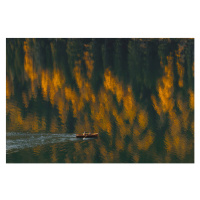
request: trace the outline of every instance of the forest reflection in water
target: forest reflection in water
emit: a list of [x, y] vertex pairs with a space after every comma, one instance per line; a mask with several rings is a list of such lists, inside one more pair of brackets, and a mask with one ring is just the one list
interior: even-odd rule
[[10, 132], [17, 132], [31, 134], [36, 134], [46, 133], [51, 134], [80, 133], [84, 131], [99, 132], [100, 136], [97, 140], [55, 142], [22, 149], [16, 152], [7, 153], [7, 162], [72, 162], [85, 163], [102, 162], [106, 163], [137, 162], [143, 163], [176, 162], [194, 162], [194, 39], [189, 39], [7, 39], [7, 44], [6, 96], [6, 106], [7, 140]]

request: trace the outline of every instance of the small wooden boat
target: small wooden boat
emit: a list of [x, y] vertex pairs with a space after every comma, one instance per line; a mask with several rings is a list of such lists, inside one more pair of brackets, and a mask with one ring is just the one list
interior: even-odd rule
[[91, 138], [98, 137], [99, 134], [97, 133], [84, 133], [80, 134], [76, 134], [76, 137], [79, 138]]

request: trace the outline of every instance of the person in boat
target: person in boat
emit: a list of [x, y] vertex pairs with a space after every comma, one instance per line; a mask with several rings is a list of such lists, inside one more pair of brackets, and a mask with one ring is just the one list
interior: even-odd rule
[[84, 131], [83, 136], [92, 135], [91, 132], [87, 133]]

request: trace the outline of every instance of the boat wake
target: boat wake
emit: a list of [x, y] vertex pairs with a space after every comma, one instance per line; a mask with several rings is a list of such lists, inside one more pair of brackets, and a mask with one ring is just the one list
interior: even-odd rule
[[58, 143], [70, 141], [76, 141], [76, 134], [72, 133], [64, 133], [66, 134], [60, 133], [53, 134], [49, 133], [37, 133], [33, 134], [29, 133], [17, 133], [11, 132], [6, 134], [6, 154], [16, 152], [23, 149], [27, 148], [31, 148], [42, 145]]

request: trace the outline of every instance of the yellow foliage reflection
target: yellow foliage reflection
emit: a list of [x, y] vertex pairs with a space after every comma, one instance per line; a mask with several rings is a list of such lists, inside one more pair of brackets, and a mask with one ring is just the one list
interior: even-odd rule
[[[190, 88], [188, 92], [190, 101], [185, 101], [185, 97], [181, 94], [174, 94], [174, 87], [173, 59], [171, 55], [167, 57], [168, 64], [164, 67], [162, 61], [161, 64], [165, 70], [164, 76], [158, 81], [158, 85], [157, 89], [158, 93], [158, 98], [154, 95], [151, 96], [152, 102], [155, 110], [162, 119], [163, 113], [167, 113], [169, 117], [169, 130], [165, 134], [165, 146], [168, 153], [167, 153], [165, 162], [170, 162], [171, 155], [175, 154], [179, 159], [183, 160], [187, 154], [187, 152], [190, 152], [193, 146], [187, 144], [193, 144], [192, 139], [187, 138], [185, 134], [187, 130], [191, 131], [191, 126], [192, 128], [193, 121], [189, 120], [189, 115], [192, 109], [194, 109], [194, 98], [193, 93]], [[176, 54], [177, 60], [176, 64], [179, 77], [178, 86], [182, 88], [184, 84], [183, 79], [184, 73], [184, 69], [182, 65], [183, 61], [183, 56], [181, 56], [182, 51], [184, 50], [184, 46], [180, 46]], [[175, 105], [179, 108], [179, 112], [176, 111]]]
[[189, 101], [190, 99], [189, 104], [190, 102], [189, 106], [190, 104], [190, 109], [194, 110], [194, 93], [190, 88], [189, 91], [188, 91], [190, 96], [189, 99], [190, 97]]
[[90, 80], [92, 76], [93, 68], [94, 60], [92, 58], [92, 54], [91, 54], [87, 51], [85, 52], [84, 53], [84, 57], [83, 58], [85, 62], [87, 69], [87, 75]]
[[179, 77], [179, 82], [178, 80], [179, 87], [183, 87], [183, 79], [185, 70], [184, 69], [183, 65], [184, 59], [183, 55], [181, 55], [184, 49], [184, 46], [179, 44], [179, 47], [177, 52], [176, 53], [177, 60], [176, 65], [177, 63], [177, 69]]
[[168, 56], [167, 59], [168, 63], [169, 64], [164, 67], [165, 71], [165, 75], [162, 78], [158, 83], [158, 95], [160, 99], [160, 104], [161, 102], [163, 112], [166, 112], [172, 110], [174, 106], [173, 94], [174, 90], [173, 84], [174, 80], [173, 67], [173, 60], [172, 56]]
[[144, 138], [143, 139], [138, 141], [138, 149], [141, 150], [146, 150], [144, 151], [148, 150], [152, 143], [153, 143], [154, 139], [154, 135], [152, 131], [150, 130], [148, 130]]
[[147, 127], [148, 121], [148, 117], [147, 112], [146, 112], [143, 110], [142, 109], [139, 113], [138, 118], [138, 122], [140, 126], [143, 130]]
[[12, 83], [8, 76], [6, 76], [6, 99], [10, 99], [10, 96], [14, 94], [14, 88]]

